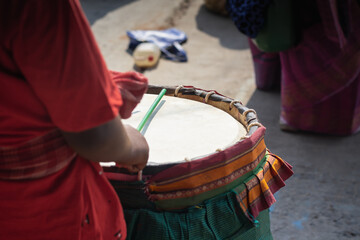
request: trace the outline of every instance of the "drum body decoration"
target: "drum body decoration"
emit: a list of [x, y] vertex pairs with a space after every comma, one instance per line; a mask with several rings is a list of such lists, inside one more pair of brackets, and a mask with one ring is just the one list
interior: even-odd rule
[[[268, 209], [275, 201], [273, 194], [285, 185], [284, 181], [290, 177], [293, 173], [289, 164], [267, 149], [264, 141], [265, 129], [258, 121], [256, 112], [243, 106], [240, 102], [226, 97], [214, 91], [207, 91], [191, 87], [167, 87], [167, 96], [195, 101], [221, 110], [244, 128], [244, 132], [242, 136], [235, 134], [237, 139], [230, 145], [204, 155], [167, 163], [155, 164], [149, 160], [149, 164], [143, 171], [143, 177], [142, 181], [137, 181], [137, 177], [115, 167], [104, 167], [105, 173], [119, 196], [124, 209], [128, 232], [128, 239], [272, 239]], [[199, 145], [206, 144], [207, 136], [200, 136], [189, 134], [188, 138], [198, 140]], [[158, 94], [163, 87], [150, 86], [147, 94]], [[162, 156], [168, 157], [167, 151], [162, 151]], [[203, 114], [204, 122], [208, 116]], [[179, 139], [184, 142], [188, 139]]]

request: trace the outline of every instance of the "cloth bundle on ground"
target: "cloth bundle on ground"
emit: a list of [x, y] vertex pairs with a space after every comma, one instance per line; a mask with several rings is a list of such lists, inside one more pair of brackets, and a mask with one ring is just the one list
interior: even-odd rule
[[170, 60], [182, 62], [187, 62], [187, 56], [186, 51], [182, 48], [181, 44], [187, 42], [187, 37], [185, 33], [175, 28], [171, 28], [164, 30], [141, 30], [127, 31], [127, 36], [129, 37], [130, 41], [128, 48], [131, 52], [141, 43], [146, 42], [150, 42], [155, 44], [160, 48], [163, 57]]

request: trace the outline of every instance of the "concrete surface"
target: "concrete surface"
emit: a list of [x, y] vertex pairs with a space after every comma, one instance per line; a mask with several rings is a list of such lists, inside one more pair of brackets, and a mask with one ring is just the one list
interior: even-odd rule
[[248, 107], [256, 109], [261, 122], [267, 129], [265, 140], [268, 148], [273, 152], [279, 155], [293, 166], [294, 175], [286, 183], [286, 187], [280, 190], [276, 195], [277, 202], [271, 207], [271, 223], [274, 240], [331, 240], [360, 239], [360, 187], [359, 183], [360, 177], [359, 171], [360, 165], [360, 134], [347, 137], [338, 137], [305, 133], [290, 133], [281, 131], [278, 126], [280, 110], [280, 94], [276, 92], [264, 92], [256, 90], [248, 103]]
[[225, 95], [242, 101], [246, 103], [255, 89], [253, 78], [252, 65], [246, 37], [239, 33], [230, 19], [210, 13], [204, 8], [202, 0], [104, 0], [100, 1], [94, 0], [81, 0], [82, 5], [87, 15], [106, 62], [110, 69], [122, 71], [134, 70], [134, 62], [131, 55], [126, 52], [129, 40], [126, 34], [126, 30], [156, 30], [174, 27], [186, 33], [188, 37], [188, 41], [182, 45], [187, 53], [189, 61], [185, 64], [162, 59], [157, 66], [144, 72], [151, 84], [162, 85], [191, 85], [206, 89], [214, 89]]
[[176, 63], [162, 58], [157, 66], [144, 72], [151, 84], [162, 85], [192, 85], [206, 89], [214, 89], [223, 94], [241, 101], [257, 111], [261, 122], [267, 127], [266, 142], [271, 151], [279, 155], [294, 166], [294, 176], [287, 181], [287, 186], [276, 194], [277, 202], [271, 209], [271, 221], [274, 240], [327, 240], [360, 239], [360, 175], [357, 171], [360, 167], [360, 134], [349, 137], [335, 137], [307, 134], [293, 134], [280, 131], [278, 127], [278, 118], [280, 110], [280, 93], [255, 91], [253, 68], [246, 38], [238, 32], [230, 19], [210, 13], [203, 7], [203, 0], [81, 0], [84, 9], [109, 68], [120, 71], [134, 70], [133, 59], [126, 51], [128, 43], [126, 30], [153, 30], [175, 27], [187, 34], [188, 40], [183, 46], [188, 55], [189, 63]]

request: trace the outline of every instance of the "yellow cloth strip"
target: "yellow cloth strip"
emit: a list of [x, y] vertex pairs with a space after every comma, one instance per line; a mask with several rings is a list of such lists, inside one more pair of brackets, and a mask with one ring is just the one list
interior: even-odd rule
[[[242, 199], [242, 201], [244, 206], [241, 206], [244, 211], [249, 207], [249, 201], [251, 205], [252, 201], [253, 202], [261, 195], [266, 191], [270, 189], [269, 188], [268, 184], [274, 176], [273, 175], [271, 171], [271, 166], [267, 166], [269, 167], [269, 169], [265, 171], [265, 175], [263, 169], [262, 169], [256, 174], [257, 176], [260, 180], [260, 185], [258, 180], [257, 179], [253, 179], [251, 180], [256, 181], [256, 186], [255, 186], [250, 189], [248, 188], [250, 184], [247, 184], [247, 188], [243, 191], [248, 191], [246, 199]], [[284, 163], [283, 163], [278, 159], [270, 155], [269, 154], [266, 165], [271, 164], [274, 171], [275, 170], [278, 174], [278, 170], [282, 167]]]

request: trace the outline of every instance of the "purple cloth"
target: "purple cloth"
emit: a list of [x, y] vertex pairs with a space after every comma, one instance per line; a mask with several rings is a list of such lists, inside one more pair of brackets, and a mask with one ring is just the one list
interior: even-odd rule
[[[360, 124], [360, 11], [359, 2], [352, 0], [345, 0], [337, 2], [336, 0], [318, 0], [312, 3], [317, 4], [318, 14], [313, 16], [313, 23], [302, 30], [302, 39], [299, 45], [286, 51], [279, 53], [281, 64], [281, 91], [282, 103], [281, 120], [290, 126], [301, 130], [327, 134], [344, 135], [351, 134], [359, 130]], [[254, 72], [259, 78], [260, 87], [265, 86], [274, 80], [263, 73]], [[265, 67], [269, 65], [265, 60], [260, 63], [254, 60], [255, 72], [259, 68], [255, 65], [261, 65], [265, 70], [259, 71], [270, 71]], [[305, 17], [302, 22], [309, 21], [308, 16]], [[280, 69], [275, 64], [273, 68]], [[306, 8], [301, 10], [305, 12]]]
[[281, 82], [281, 68], [280, 57], [278, 53], [274, 53], [264, 52], [258, 49], [251, 39], [248, 39], [249, 44], [252, 56], [255, 74], [255, 79], [257, 88], [261, 90], [266, 90], [279, 89]]

